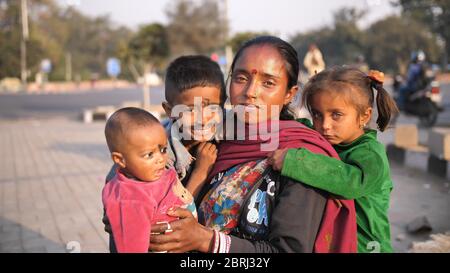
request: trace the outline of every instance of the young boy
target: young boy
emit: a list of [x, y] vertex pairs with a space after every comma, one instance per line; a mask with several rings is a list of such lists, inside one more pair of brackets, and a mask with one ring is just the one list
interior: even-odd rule
[[[169, 165], [174, 166], [182, 182], [195, 198], [198, 193], [216, 159], [217, 151], [216, 147], [213, 143], [215, 136], [221, 133], [217, 125], [222, 123], [222, 109], [226, 98], [224, 76], [218, 64], [207, 57], [198, 55], [192, 56], [183, 56], [174, 60], [167, 69], [165, 83], [165, 95], [166, 101], [162, 105], [169, 119], [163, 124], [169, 136]], [[181, 135], [178, 128], [183, 130]]]
[[[167, 69], [165, 83], [165, 96], [166, 100], [162, 105], [169, 119], [163, 123], [168, 136], [167, 154], [168, 156], [167, 167], [173, 167], [176, 171], [180, 180], [194, 197], [197, 195], [216, 159], [217, 152], [213, 137], [220, 132], [215, 124], [221, 122], [221, 117], [214, 108], [222, 108], [226, 98], [224, 77], [219, 65], [207, 57], [198, 55], [192, 56], [183, 56], [174, 60]], [[183, 136], [187, 134], [191, 136], [188, 140], [180, 137], [176, 124], [185, 124], [181, 129], [190, 128]], [[108, 182], [115, 174], [116, 164], [109, 173], [106, 179]], [[114, 242], [110, 236], [110, 252], [116, 252]], [[105, 230], [110, 233], [108, 219], [104, 216]], [[201, 109], [194, 108], [196, 100], [201, 100]], [[178, 114], [176, 110], [180, 106], [184, 106], [185, 111]], [[198, 117], [201, 112], [201, 122], [194, 123]], [[213, 111], [203, 111], [207, 109]]]
[[175, 219], [167, 215], [168, 209], [179, 206], [187, 208], [196, 216], [195, 206], [192, 195], [181, 185], [173, 168], [166, 170], [167, 156], [167, 137], [164, 129], [156, 118], [146, 111], [141, 109], [129, 107], [118, 110], [108, 119], [105, 129], [105, 134], [107, 142], [113, 161], [119, 166], [113, 179], [106, 184], [102, 192], [103, 204], [114, 235], [114, 239], [118, 252], [148, 252], [151, 225], [164, 221], [168, 223]]

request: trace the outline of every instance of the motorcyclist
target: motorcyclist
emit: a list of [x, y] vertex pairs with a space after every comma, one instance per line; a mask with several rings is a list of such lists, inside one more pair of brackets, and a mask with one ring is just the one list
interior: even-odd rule
[[426, 57], [425, 53], [421, 50], [413, 52], [411, 56], [411, 62], [408, 68], [407, 77], [406, 83], [400, 87], [399, 92], [399, 96], [397, 100], [397, 104], [400, 109], [403, 110], [405, 105], [406, 99], [413, 93], [426, 87], [427, 83], [426, 72], [426, 65], [425, 61]]

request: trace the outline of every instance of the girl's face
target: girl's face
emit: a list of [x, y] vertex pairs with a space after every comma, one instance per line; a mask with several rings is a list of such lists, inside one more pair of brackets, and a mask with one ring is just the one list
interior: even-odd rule
[[240, 120], [244, 119], [245, 123], [256, 123], [271, 119], [278, 119], [281, 111], [282, 107], [290, 102], [294, 96], [297, 90], [297, 86], [287, 90], [288, 80], [288, 75], [285, 66], [285, 61], [275, 48], [269, 45], [256, 45], [247, 47], [236, 62], [232, 74], [230, 89], [230, 101], [237, 111], [244, 109], [245, 115], [237, 115]]
[[311, 105], [311, 113], [315, 130], [325, 137], [331, 144], [349, 144], [365, 133], [363, 128], [368, 121], [370, 120], [372, 108], [369, 107], [364, 114], [359, 115], [355, 106], [348, 102], [348, 100], [344, 96], [333, 91], [321, 91], [312, 96]]

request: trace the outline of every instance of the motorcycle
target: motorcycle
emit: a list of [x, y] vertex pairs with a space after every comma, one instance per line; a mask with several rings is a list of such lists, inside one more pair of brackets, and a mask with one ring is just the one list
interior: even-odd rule
[[[426, 127], [430, 127], [434, 126], [437, 120], [439, 112], [443, 111], [442, 102], [442, 95], [440, 91], [440, 85], [431, 69], [425, 72], [426, 77], [425, 81], [426, 85], [425, 87], [408, 94], [405, 100], [403, 112], [409, 116], [414, 116], [419, 118], [421, 124]], [[395, 75], [393, 85], [394, 93], [394, 99], [398, 101], [400, 94], [400, 89], [405, 83], [404, 78], [400, 75]]]

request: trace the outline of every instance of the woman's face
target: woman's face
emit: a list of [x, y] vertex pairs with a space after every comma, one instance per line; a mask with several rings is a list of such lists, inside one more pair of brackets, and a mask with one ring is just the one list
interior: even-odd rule
[[285, 67], [285, 62], [283, 58], [273, 46], [269, 45], [254, 45], [245, 49], [235, 64], [231, 79], [230, 92], [230, 101], [238, 115], [239, 119], [248, 123], [256, 123], [271, 119], [278, 119], [282, 108], [292, 100], [297, 90], [297, 86], [287, 90], [288, 80], [288, 74]]

